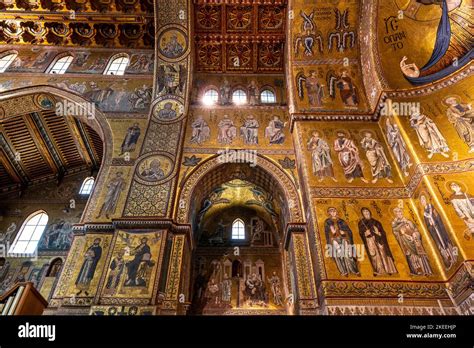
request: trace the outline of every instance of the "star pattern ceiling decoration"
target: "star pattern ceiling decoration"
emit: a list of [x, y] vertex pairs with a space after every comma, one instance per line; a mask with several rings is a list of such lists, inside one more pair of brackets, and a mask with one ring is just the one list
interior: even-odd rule
[[209, 1], [195, 1], [195, 27], [196, 63], [197, 71], [206, 72], [273, 73], [283, 73], [283, 59], [284, 55], [286, 2], [278, 1], [263, 4], [253, 0], [240, 4], [236, 4], [225, 1], [219, 4]]

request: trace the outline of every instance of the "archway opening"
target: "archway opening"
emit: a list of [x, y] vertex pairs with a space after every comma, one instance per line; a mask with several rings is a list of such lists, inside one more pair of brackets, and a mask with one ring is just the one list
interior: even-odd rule
[[[47, 298], [51, 295], [62, 268], [60, 263], [67, 255], [74, 239], [73, 226], [80, 222], [89, 200], [94, 193], [95, 183], [104, 157], [106, 146], [104, 139], [105, 130], [101, 127], [99, 112], [84, 101], [70, 95], [57, 89], [49, 87], [34, 87], [2, 94], [0, 98], [5, 113], [0, 121], [0, 240], [7, 245], [17, 240], [24, 244], [27, 237], [20, 239], [22, 227], [28, 216], [37, 211], [43, 211], [48, 217], [47, 222], [41, 231], [35, 230], [34, 237], [28, 237], [29, 242], [34, 242], [34, 250], [28, 250], [28, 254], [37, 255], [29, 268], [19, 268], [18, 262], [11, 256], [6, 258], [6, 265], [2, 266], [0, 272], [0, 293], [7, 291], [22, 279], [33, 282], [34, 286]], [[30, 102], [28, 109], [7, 106]], [[48, 261], [55, 258], [54, 267]], [[19, 269], [23, 270], [20, 277]]]
[[275, 314], [287, 314], [285, 298], [291, 292], [287, 287], [288, 282], [282, 247], [283, 231], [288, 221], [288, 210], [285, 197], [278, 182], [264, 168], [238, 164], [223, 164], [206, 174], [197, 185], [193, 193], [193, 204], [190, 214], [195, 248], [193, 252], [191, 272], [191, 305], [189, 313], [194, 315]]

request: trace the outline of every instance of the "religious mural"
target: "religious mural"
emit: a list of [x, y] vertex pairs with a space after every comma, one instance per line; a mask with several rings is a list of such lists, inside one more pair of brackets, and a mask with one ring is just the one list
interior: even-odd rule
[[91, 234], [89, 235], [76, 237], [71, 248], [70, 255], [74, 255], [74, 258], [68, 258], [64, 267], [69, 271], [61, 273], [60, 281], [60, 285], [56, 287], [53, 297], [72, 297], [73, 299], [77, 297], [83, 297], [90, 298], [95, 296], [101, 275], [106, 262], [108, 252], [111, 245], [111, 235], [101, 234]]
[[[472, 5], [467, 1], [460, 0], [436, 1], [392, 0], [383, 3], [379, 10], [378, 35], [384, 40], [379, 40], [378, 46], [384, 71], [389, 71], [385, 68], [392, 66], [400, 66], [399, 72], [389, 73], [386, 77], [394, 88], [421, 85], [439, 80], [466, 66], [473, 57], [472, 21]], [[430, 40], [419, 40], [418, 32], [424, 32]]]
[[[101, 143], [106, 157], [99, 173], [89, 165], [75, 169], [97, 178], [91, 199], [77, 197], [79, 179], [70, 184], [54, 152], [50, 156], [55, 184], [42, 185], [42, 176], [18, 198], [27, 180], [17, 178], [26, 162], [5, 150], [13, 165], [0, 167], [0, 214], [0, 243], [12, 242], [27, 214], [44, 207], [50, 218], [38, 245], [38, 261], [0, 257], [0, 295], [19, 282], [31, 281], [50, 302], [49, 312], [102, 315], [203, 314], [350, 314], [396, 313], [394, 308], [408, 308], [406, 313], [455, 314], [455, 303], [460, 297], [465, 304], [474, 250], [474, 186], [472, 182], [472, 155], [474, 148], [472, 68], [472, 7], [467, 0], [303, 1], [275, 4], [191, 4], [180, 0], [161, 4], [166, 10], [157, 12], [154, 25], [126, 29], [127, 39], [117, 27], [85, 28], [66, 27], [63, 39], [46, 29], [56, 44], [45, 48], [45, 40], [9, 23], [0, 23], [0, 39], [19, 54], [0, 79], [0, 93], [37, 85], [53, 86], [89, 103], [100, 112], [101, 137], [76, 144], [91, 156], [94, 142]], [[57, 55], [66, 52], [60, 45], [69, 37], [75, 44], [80, 33], [84, 44], [70, 49], [74, 59], [65, 76], [44, 74]], [[0, 101], [0, 121], [21, 106], [23, 119], [32, 116], [29, 126], [44, 131], [27, 102]], [[117, 47], [130, 58], [124, 76], [102, 76]], [[42, 94], [31, 99], [53, 115], [54, 100]], [[395, 303], [401, 294], [409, 297], [413, 304]], [[20, 44], [25, 38], [37, 44], [35, 50]], [[5, 177], [11, 175], [14, 186], [1, 186]], [[119, 11], [134, 9], [120, 0]], [[235, 35], [244, 35], [247, 40], [236, 42]], [[156, 32], [156, 51], [151, 50]], [[1, 123], [2, 135], [9, 130]]]
[[357, 59], [359, 53], [358, 36], [357, 32], [358, 22], [359, 6], [357, 2], [334, 2], [335, 7], [327, 3], [322, 2], [311, 6], [296, 2], [293, 9], [294, 16], [293, 23], [291, 52], [292, 56], [291, 73], [294, 80], [294, 90], [298, 97], [295, 100], [296, 112], [302, 112], [307, 113], [316, 111], [321, 112], [333, 110], [361, 110], [366, 108], [366, 98], [362, 81], [361, 66]]
[[163, 239], [162, 232], [144, 233], [133, 233], [119, 232], [115, 241], [102, 292], [102, 296], [107, 297], [151, 297], [153, 293], [153, 288], [155, 284], [156, 270], [159, 264]]
[[347, 202], [337, 199], [318, 199], [314, 202], [318, 204], [317, 212], [320, 229], [325, 236], [324, 257], [334, 261], [326, 264], [327, 270], [331, 277], [340, 276], [355, 278], [382, 278], [419, 277], [440, 278], [440, 274], [433, 266], [437, 259], [429, 257], [433, 244], [437, 242], [427, 230], [417, 212], [408, 200], [370, 200], [352, 199]]
[[314, 128], [306, 127], [301, 136], [304, 147], [303, 151], [308, 168], [311, 168], [310, 182], [318, 186], [323, 182], [327, 185], [336, 187], [340, 181], [348, 184], [365, 185], [371, 184], [388, 185], [401, 181], [397, 171], [387, 143], [378, 126], [368, 128], [368, 123], [359, 128], [352, 127], [345, 130], [340, 123], [326, 123], [322, 128], [320, 124], [314, 124]]
[[189, 123], [185, 146], [198, 146], [202, 148], [243, 147], [242, 146], [264, 148], [277, 150], [283, 148], [287, 148], [291, 145], [287, 140], [289, 136], [288, 119], [286, 113], [281, 110], [276, 109], [271, 112], [264, 110], [238, 110], [234, 111], [221, 109], [216, 110], [203, 108], [194, 108]]
[[193, 286], [193, 309], [196, 314], [222, 314], [235, 312], [250, 313], [254, 311], [268, 313], [274, 311], [281, 314], [286, 296], [281, 271], [281, 262], [277, 254], [273, 253], [268, 254], [262, 253], [257, 258], [243, 251], [242, 257], [229, 257], [217, 258], [211, 254], [207, 256], [203, 251], [198, 254], [195, 269], [196, 274]]

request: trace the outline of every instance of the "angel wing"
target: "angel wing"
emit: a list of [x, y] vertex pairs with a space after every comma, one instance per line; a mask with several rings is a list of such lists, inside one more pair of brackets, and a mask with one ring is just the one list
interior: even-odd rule
[[298, 95], [301, 100], [304, 99], [304, 85], [303, 85], [306, 80], [306, 77], [303, 72], [299, 72], [296, 77]]
[[300, 54], [299, 53], [299, 49], [302, 39], [301, 37], [297, 37], [295, 40], [294, 45], [294, 50], [296, 55]]
[[264, 191], [259, 188], [260, 187], [254, 186], [250, 191], [252, 192], [255, 198], [257, 198], [264, 195]]
[[335, 13], [335, 29], [338, 30], [342, 29], [341, 26], [341, 15], [340, 10], [336, 8], [334, 11]]
[[341, 23], [344, 28], [345, 29], [349, 28], [349, 10], [347, 9], [345, 9], [342, 15], [342, 19]]
[[335, 70], [329, 70], [326, 76], [326, 80], [329, 92], [330, 97], [333, 99], [335, 98], [336, 94], [336, 83], [339, 79], [340, 77], [333, 71]]

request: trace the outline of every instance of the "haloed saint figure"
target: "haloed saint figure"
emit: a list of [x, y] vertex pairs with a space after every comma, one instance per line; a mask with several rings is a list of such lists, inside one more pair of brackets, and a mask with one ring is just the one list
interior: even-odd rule
[[361, 209], [362, 217], [359, 221], [358, 227], [360, 235], [363, 241], [374, 271], [374, 276], [381, 275], [389, 275], [398, 273], [395, 264], [394, 259], [387, 240], [386, 233], [380, 221], [373, 218], [370, 210], [365, 207]]
[[356, 250], [354, 244], [352, 231], [346, 222], [346, 221], [339, 217], [337, 209], [333, 207], [330, 207], [327, 212], [329, 217], [325, 220], [324, 227], [327, 245], [330, 255], [334, 260], [341, 275], [346, 276], [351, 274], [360, 275], [357, 262], [357, 256], [355, 253]]
[[94, 276], [97, 265], [101, 257], [102, 253], [101, 240], [100, 238], [96, 238], [91, 246], [86, 250], [83, 263], [75, 283], [76, 287], [80, 291], [75, 295], [80, 295], [83, 291], [87, 297], [90, 295], [88, 293], [91, 282]]

